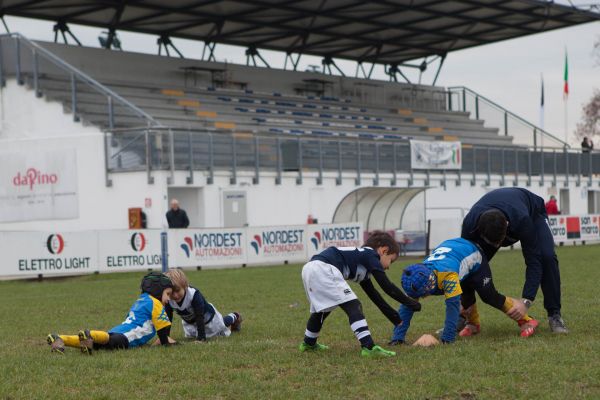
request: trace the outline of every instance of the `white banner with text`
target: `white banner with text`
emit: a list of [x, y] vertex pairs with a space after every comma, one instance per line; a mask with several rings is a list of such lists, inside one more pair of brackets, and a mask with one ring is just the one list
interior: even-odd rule
[[75, 149], [66, 150], [38, 151], [24, 150], [20, 152], [0, 153], [0, 222], [14, 222], [55, 219], [71, 219], [79, 217], [78, 199], [77, 164]]

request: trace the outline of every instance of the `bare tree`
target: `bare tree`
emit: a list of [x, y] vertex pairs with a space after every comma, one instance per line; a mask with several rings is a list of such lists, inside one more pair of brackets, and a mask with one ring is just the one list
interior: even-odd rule
[[[588, 103], [583, 106], [582, 111], [582, 119], [577, 125], [575, 134], [580, 139], [587, 137], [591, 138], [594, 136], [600, 136], [600, 90], [596, 89]], [[600, 37], [598, 37], [594, 45], [594, 52], [596, 59], [596, 65], [600, 67]]]

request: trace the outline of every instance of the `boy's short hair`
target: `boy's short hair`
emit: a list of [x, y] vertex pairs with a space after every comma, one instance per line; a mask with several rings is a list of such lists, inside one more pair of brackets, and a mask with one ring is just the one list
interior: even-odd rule
[[388, 254], [395, 254], [399, 255], [400, 249], [398, 244], [392, 236], [386, 232], [380, 231], [373, 231], [367, 239], [363, 246], [372, 248], [376, 250], [381, 247], [388, 247]]
[[173, 290], [186, 289], [189, 287], [189, 282], [187, 277], [181, 268], [174, 268], [169, 270], [166, 274], [171, 280], [175, 289]]

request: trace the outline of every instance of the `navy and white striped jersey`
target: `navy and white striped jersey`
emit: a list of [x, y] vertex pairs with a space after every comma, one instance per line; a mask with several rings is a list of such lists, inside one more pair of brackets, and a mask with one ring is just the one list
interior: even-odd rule
[[369, 279], [372, 271], [377, 270], [383, 272], [385, 271], [380, 261], [380, 258], [376, 251], [369, 247], [358, 248], [352, 247], [330, 247], [313, 256], [310, 261], [318, 260], [334, 266], [340, 270], [345, 280], [351, 280], [357, 282], [361, 282], [366, 279]]
[[196, 310], [203, 310], [204, 315], [202, 320], [205, 324], [211, 321], [215, 313], [214, 307], [209, 303], [206, 300], [199, 290], [191, 286], [190, 285], [187, 289], [184, 297], [180, 303], [170, 300], [167, 306], [167, 312], [169, 312], [168, 308], [172, 309], [186, 322], [192, 324], [199, 322], [197, 319]]

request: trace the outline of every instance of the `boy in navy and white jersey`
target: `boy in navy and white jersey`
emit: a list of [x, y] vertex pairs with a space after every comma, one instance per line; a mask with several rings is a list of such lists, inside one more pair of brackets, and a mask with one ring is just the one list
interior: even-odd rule
[[329, 347], [317, 342], [324, 321], [333, 309], [339, 306], [348, 316], [350, 325], [362, 348], [361, 352], [363, 356], [379, 355], [384, 356], [394, 356], [395, 352], [387, 351], [374, 344], [359, 300], [346, 281], [349, 280], [358, 282], [369, 297], [389, 320], [396, 326], [402, 323], [398, 314], [381, 296], [374, 287], [370, 278], [373, 276], [383, 290], [391, 297], [416, 311], [420, 311], [420, 304], [407, 296], [387, 278], [385, 271], [398, 256], [399, 246], [391, 236], [384, 232], [374, 232], [368, 239], [362, 248], [344, 247], [331, 247], [312, 257], [302, 270], [302, 279], [309, 302], [311, 314], [307, 323], [304, 340], [300, 345], [300, 351], [315, 350], [324, 350]]
[[189, 281], [184, 273], [181, 269], [171, 269], [165, 274], [170, 278], [173, 283], [173, 292], [170, 300], [165, 308], [170, 320], [173, 321], [173, 310], [181, 317], [184, 333], [186, 338], [193, 338], [197, 341], [204, 341], [209, 338], [217, 336], [230, 336], [231, 331], [240, 331], [242, 319], [239, 313], [235, 312], [231, 313], [224, 317], [219, 312], [213, 305], [207, 301], [199, 290], [189, 285]]

